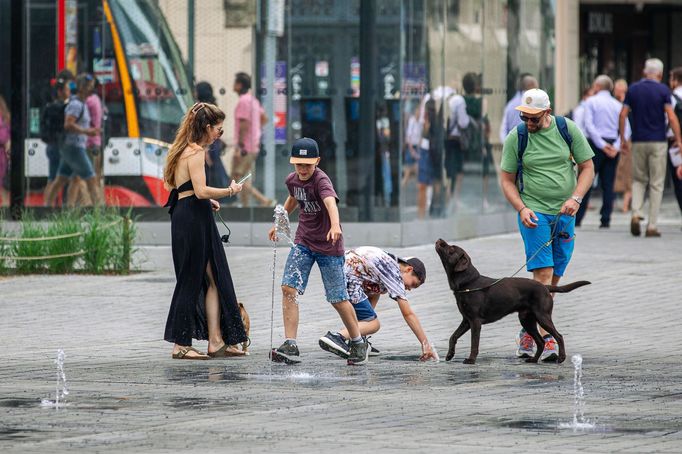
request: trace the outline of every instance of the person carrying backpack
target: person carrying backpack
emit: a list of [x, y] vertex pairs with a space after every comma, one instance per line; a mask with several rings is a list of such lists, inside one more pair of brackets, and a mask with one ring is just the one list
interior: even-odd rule
[[[521, 103], [516, 109], [520, 112], [521, 123], [507, 135], [504, 144], [501, 165], [501, 182], [504, 195], [518, 213], [518, 224], [525, 248], [527, 270], [533, 273], [533, 279], [546, 285], [557, 285], [571, 258], [574, 247], [575, 215], [594, 178], [593, 152], [583, 134], [571, 119], [551, 115], [550, 101], [546, 92], [539, 89], [531, 89], [522, 94]], [[519, 344], [517, 357], [533, 357], [534, 341], [525, 330], [537, 330], [535, 318], [530, 316], [521, 320], [524, 328], [516, 339]], [[541, 360], [551, 361], [559, 358], [555, 340], [543, 330], [539, 330], [546, 341]], [[577, 178], [574, 170], [574, 160], [578, 169]]]
[[[64, 109], [64, 138], [63, 143], [60, 147], [60, 162], [56, 177], [47, 196], [47, 203], [50, 204], [68, 182], [70, 187], [67, 196], [67, 203], [69, 207], [75, 206], [77, 197], [82, 199], [82, 206], [89, 206], [103, 203], [103, 196], [91, 160], [87, 154], [86, 147], [87, 138], [99, 134], [99, 129], [90, 127], [90, 115], [84, 100], [92, 93], [94, 86], [94, 78], [89, 74], [83, 73], [76, 78], [76, 95], [69, 100]], [[81, 191], [81, 180], [87, 185], [87, 190]]]
[[46, 105], [42, 113], [40, 125], [41, 138], [46, 145], [46, 152], [48, 160], [48, 182], [44, 189], [45, 201], [46, 206], [49, 206], [47, 202], [48, 195], [51, 193], [51, 188], [56, 177], [60, 161], [60, 146], [62, 145], [64, 137], [64, 110], [71, 96], [70, 83], [70, 79], [69, 74], [60, 74], [57, 78], [53, 80], [54, 98], [51, 102]]

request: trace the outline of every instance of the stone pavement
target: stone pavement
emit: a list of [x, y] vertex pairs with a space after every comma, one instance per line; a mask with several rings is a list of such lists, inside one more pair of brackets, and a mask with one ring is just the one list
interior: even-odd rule
[[[463, 336], [454, 361], [418, 363], [419, 346], [392, 301], [381, 299], [378, 309], [383, 329], [371, 339], [384, 354], [365, 367], [353, 367], [319, 349], [316, 338], [340, 324], [335, 312], [325, 303], [319, 275], [314, 271], [307, 294], [302, 299], [299, 342], [305, 361], [296, 367], [269, 364], [273, 249], [228, 247], [227, 252], [238, 295], [252, 315], [251, 356], [233, 360], [179, 361], [170, 359], [171, 346], [161, 339], [175, 280], [168, 247], [142, 248], [137, 255], [142, 272], [126, 276], [29, 276], [0, 279], [0, 331], [3, 341], [3, 366], [0, 371], [0, 452], [316, 452], [347, 449], [389, 452], [535, 452], [682, 452], [682, 354], [681, 306], [682, 235], [678, 211], [669, 207], [661, 226], [663, 238], [634, 238], [629, 235], [626, 215], [616, 214], [610, 230], [596, 229], [596, 213], [590, 212], [578, 234], [576, 252], [563, 282], [587, 279], [593, 284], [557, 298], [553, 318], [566, 340], [569, 360], [562, 364], [525, 364], [514, 357], [518, 320], [514, 315], [483, 328], [477, 365], [462, 365], [469, 349], [469, 335]], [[427, 284], [411, 293], [411, 303], [441, 355], [446, 352], [448, 338], [461, 319], [432, 244], [394, 251], [419, 256], [427, 263]], [[522, 246], [517, 233], [457, 242], [466, 249], [481, 272], [491, 276], [509, 275], [521, 266]], [[574, 369], [569, 356], [583, 355], [584, 416], [596, 426], [591, 430], [562, 429], [574, 416]], [[64, 408], [40, 408], [42, 398], [54, 398], [56, 370], [54, 360], [58, 347], [66, 351], [65, 371], [70, 391]], [[281, 343], [282, 331], [279, 292], [276, 287], [274, 343]], [[277, 276], [279, 282], [287, 248], [277, 249]]]

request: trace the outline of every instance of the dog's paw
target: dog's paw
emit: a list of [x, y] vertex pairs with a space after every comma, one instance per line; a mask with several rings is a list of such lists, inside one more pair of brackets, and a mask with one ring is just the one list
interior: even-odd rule
[[463, 364], [475, 364], [475, 359], [468, 358], [463, 361]]
[[560, 355], [557, 361], [559, 363], [563, 363], [565, 361], [566, 357], [565, 355]]
[[450, 361], [454, 357], [454, 353], [448, 353], [445, 358], [446, 361]]

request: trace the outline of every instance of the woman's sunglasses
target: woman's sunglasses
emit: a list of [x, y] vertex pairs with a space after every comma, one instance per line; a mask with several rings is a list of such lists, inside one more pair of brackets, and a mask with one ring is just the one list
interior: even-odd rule
[[224, 132], [222, 127], [218, 128], [217, 127], [218, 133], [218, 137], [221, 137], [223, 135], [223, 131]]

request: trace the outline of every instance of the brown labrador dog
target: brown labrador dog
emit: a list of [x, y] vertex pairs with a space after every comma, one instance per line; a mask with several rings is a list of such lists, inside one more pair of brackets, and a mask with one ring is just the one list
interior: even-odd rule
[[436, 243], [435, 247], [446, 272], [450, 287], [455, 296], [458, 308], [463, 317], [462, 322], [451, 336], [446, 361], [451, 360], [454, 356], [457, 339], [471, 329], [471, 349], [469, 357], [462, 362], [473, 365], [478, 355], [481, 325], [491, 323], [501, 319], [510, 313], [517, 312], [522, 326], [533, 338], [538, 347], [535, 356], [527, 359], [527, 362], [537, 362], [543, 352], [544, 342], [537, 328], [538, 324], [555, 338], [559, 347], [558, 363], [565, 361], [566, 355], [563, 337], [556, 329], [552, 321], [553, 298], [550, 292], [564, 293], [591, 283], [587, 281], [579, 281], [561, 286], [544, 285], [534, 280], [525, 278], [504, 278], [499, 280], [480, 275], [476, 268], [472, 265], [470, 257], [463, 249], [439, 239]]

